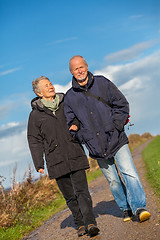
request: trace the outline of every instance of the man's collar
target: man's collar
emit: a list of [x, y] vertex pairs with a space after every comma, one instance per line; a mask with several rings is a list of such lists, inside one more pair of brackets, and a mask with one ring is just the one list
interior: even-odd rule
[[77, 89], [81, 90], [79, 89], [83, 90], [87, 88], [87, 89], [90, 88], [93, 83], [94, 78], [92, 73], [88, 71], [87, 76], [88, 76], [88, 80], [86, 85], [82, 86], [81, 87], [74, 76], [73, 75], [72, 82], [72, 87], [76, 89]]

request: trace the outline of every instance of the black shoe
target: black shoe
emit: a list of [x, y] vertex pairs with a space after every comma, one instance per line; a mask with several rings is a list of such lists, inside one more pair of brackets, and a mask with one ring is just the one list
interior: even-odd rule
[[91, 237], [92, 237], [96, 235], [97, 235], [100, 230], [99, 231], [98, 227], [93, 224], [89, 224], [88, 227], [88, 232], [90, 236]]
[[136, 212], [136, 216], [138, 217], [139, 222], [142, 222], [148, 220], [151, 216], [151, 215], [146, 209], [142, 208], [140, 210], [139, 208]]
[[80, 226], [77, 231], [78, 237], [80, 237], [86, 234], [86, 231], [85, 226]]
[[123, 221], [126, 222], [132, 220], [133, 216], [132, 210], [125, 210], [123, 213]]

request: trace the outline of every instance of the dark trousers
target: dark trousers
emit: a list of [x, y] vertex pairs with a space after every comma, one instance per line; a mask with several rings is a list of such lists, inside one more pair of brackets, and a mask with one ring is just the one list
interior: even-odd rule
[[86, 228], [89, 224], [93, 224], [97, 225], [96, 222], [93, 212], [92, 205], [92, 201], [88, 188], [88, 184], [87, 182], [85, 170], [79, 170], [71, 173], [56, 179], [58, 186], [62, 193], [66, 201], [67, 205], [71, 211], [73, 215], [74, 221], [77, 226], [78, 227], [82, 226], [86, 226]]

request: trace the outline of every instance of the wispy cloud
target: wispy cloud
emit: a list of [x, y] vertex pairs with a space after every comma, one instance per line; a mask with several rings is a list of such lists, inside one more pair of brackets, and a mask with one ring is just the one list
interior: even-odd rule
[[1, 122], [4, 118], [5, 120], [6, 115], [7, 117], [12, 108], [13, 104], [8, 104], [4, 103], [6, 104], [0, 105], [0, 120]]
[[14, 68], [1, 72], [0, 71], [0, 76], [8, 75], [8, 74], [21, 70], [21, 67], [17, 67], [19, 68]]
[[160, 89], [160, 83], [159, 79], [160, 73], [160, 49], [155, 52], [149, 55], [127, 64], [115, 65], [110, 65], [100, 70], [95, 71], [94, 74], [102, 75], [108, 78], [115, 83], [124, 94], [127, 98], [130, 104], [130, 108], [132, 119], [135, 123], [134, 131], [135, 131], [141, 134], [149, 130], [152, 134], [156, 134], [160, 132], [160, 125], [158, 124], [158, 120], [160, 117], [160, 112], [158, 111], [160, 103], [159, 93]]
[[141, 59], [139, 59], [130, 63], [123, 64], [119, 65], [110, 65], [100, 70], [96, 70], [94, 73], [98, 75], [103, 75], [110, 79], [114, 82], [119, 86], [120, 86], [128, 82], [133, 79], [137, 79], [137, 78], [146, 82], [147, 82], [149, 78], [152, 83], [153, 79], [157, 79], [160, 74], [160, 70], [158, 66], [160, 65], [160, 50]]
[[156, 45], [158, 42], [157, 40], [154, 40], [150, 41], [144, 42], [131, 46], [130, 48], [124, 49], [124, 50], [113, 53], [105, 57], [105, 61], [106, 59], [108, 63], [112, 63], [122, 61], [132, 60], [138, 57], [140, 53], [141, 53], [145, 50], [150, 48]]
[[4, 125], [3, 124], [0, 128], [0, 139], [12, 136], [18, 134], [19, 134], [25, 130], [26, 130], [26, 123], [12, 122], [9, 123]]
[[[15, 116], [15, 119], [20, 118], [23, 114], [23, 118], [27, 113], [28, 115], [29, 110], [31, 109], [30, 104], [30, 97], [28, 93], [25, 92], [21, 94], [14, 94], [7, 97], [8, 98], [1, 99], [0, 106], [0, 121], [6, 121], [12, 113], [12, 117]], [[2, 124], [1, 122], [0, 126]]]
[[68, 84], [63, 86], [61, 85], [56, 84], [54, 85], [56, 92], [66, 93], [69, 88], [71, 88], [72, 84], [70, 81]]
[[[3, 138], [0, 138], [0, 168], [1, 175], [5, 177], [6, 179], [4, 183], [3, 181], [3, 186], [6, 188], [11, 186], [13, 175], [13, 169], [16, 165], [17, 167], [16, 178], [16, 182], [22, 182], [25, 173], [28, 169], [28, 165], [30, 164], [32, 169], [34, 169], [33, 163], [30, 152], [29, 151], [27, 140], [27, 133], [23, 123], [19, 122], [17, 123], [10, 123], [4, 127], [8, 133], [9, 134], [3, 134]], [[37, 172], [35, 170], [33, 174], [38, 176], [40, 175], [35, 173]], [[15, 128], [15, 131], [13, 131], [13, 128]], [[8, 132], [12, 132], [12, 134], [11, 134]]]
[[138, 15], [136, 15], [130, 16], [130, 19], [138, 19], [143, 17], [145, 15], [140, 14]]
[[77, 40], [79, 38], [77, 37], [73, 37], [71, 38], [67, 38], [59, 40], [56, 40], [52, 42], [50, 42], [46, 45], [50, 45], [59, 44], [65, 42]]

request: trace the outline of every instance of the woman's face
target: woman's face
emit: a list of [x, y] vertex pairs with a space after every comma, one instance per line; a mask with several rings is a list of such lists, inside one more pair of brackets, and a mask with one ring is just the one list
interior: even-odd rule
[[39, 91], [41, 91], [36, 94], [41, 97], [41, 98], [45, 100], [49, 100], [52, 101], [54, 99], [55, 95], [55, 89], [51, 82], [49, 80], [45, 79], [44, 79], [40, 81], [38, 85], [39, 87]]

